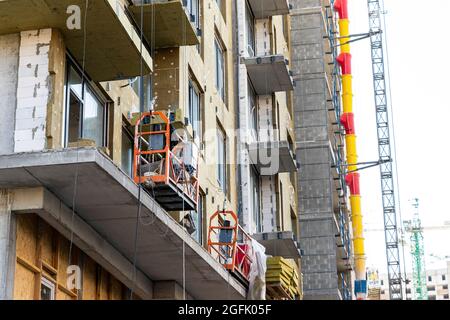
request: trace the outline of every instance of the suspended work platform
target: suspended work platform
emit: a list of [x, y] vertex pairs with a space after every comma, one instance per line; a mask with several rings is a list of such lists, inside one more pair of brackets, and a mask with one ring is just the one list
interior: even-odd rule
[[210, 219], [208, 235], [208, 250], [211, 255], [244, 284], [248, 284], [253, 254], [252, 239], [242, 228], [239, 224], [237, 215], [232, 211], [226, 211], [225, 210], [215, 212]]
[[170, 114], [159, 111], [138, 114], [133, 123], [135, 127], [133, 171], [133, 179], [137, 184], [141, 184], [155, 199], [166, 211], [186, 211], [197, 210], [198, 194], [199, 194], [198, 173], [197, 167], [194, 163], [195, 156], [193, 153], [192, 142], [178, 140], [172, 141], [172, 135], [175, 135], [170, 119]]

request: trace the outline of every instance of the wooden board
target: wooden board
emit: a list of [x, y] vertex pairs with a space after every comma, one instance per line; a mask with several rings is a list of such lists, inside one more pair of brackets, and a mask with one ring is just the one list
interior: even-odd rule
[[[41, 275], [56, 283], [55, 295], [57, 300], [71, 300], [79, 298], [76, 291], [72, 291], [67, 288], [67, 268], [69, 264], [69, 254], [70, 242], [59, 234], [49, 225], [34, 214], [22, 214], [17, 216], [16, 233], [16, 265], [14, 279], [14, 299], [23, 300], [40, 299]], [[82, 271], [82, 299], [86, 300], [95, 299], [123, 299], [124, 285], [116, 279], [93, 260], [82, 252], [73, 244], [70, 265], [78, 265]]]

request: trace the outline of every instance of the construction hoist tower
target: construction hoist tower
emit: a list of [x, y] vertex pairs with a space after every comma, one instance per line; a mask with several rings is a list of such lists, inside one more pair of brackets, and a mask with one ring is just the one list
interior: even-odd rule
[[414, 209], [413, 220], [404, 222], [406, 232], [410, 233], [410, 241], [413, 272], [413, 300], [427, 300], [426, 274], [425, 265], [424, 240], [423, 233], [423, 229], [420, 218], [419, 211], [419, 199], [415, 198], [413, 201], [412, 205]]
[[368, 8], [370, 32], [371, 51], [371, 55], [373, 71], [373, 79], [376, 114], [377, 131], [380, 168], [383, 211], [387, 264], [389, 283], [389, 292], [391, 300], [402, 300], [403, 298], [399, 245], [396, 209], [392, 155], [388, 101], [385, 71], [385, 62], [383, 45], [382, 20], [381, 14], [383, 14], [379, 0], [368, 0]]

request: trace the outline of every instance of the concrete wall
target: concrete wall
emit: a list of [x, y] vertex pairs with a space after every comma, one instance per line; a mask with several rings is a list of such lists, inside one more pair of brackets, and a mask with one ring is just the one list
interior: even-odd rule
[[291, 64], [297, 84], [294, 93], [295, 130], [297, 150], [297, 158], [301, 166], [297, 178], [299, 191], [298, 196], [298, 213], [300, 224], [300, 245], [304, 252], [304, 256], [302, 260], [302, 270], [304, 274], [304, 299], [339, 299], [335, 233], [334, 222], [333, 196], [331, 166], [331, 157], [329, 147], [329, 129], [328, 108], [325, 77], [326, 53], [323, 36], [325, 35], [322, 8], [323, 1], [315, 0], [304, 1], [294, 0], [290, 2], [294, 7], [291, 17], [292, 60]]
[[20, 38], [19, 34], [8, 35], [0, 36], [0, 117], [1, 121], [0, 128], [0, 154], [8, 154], [14, 152], [14, 139], [15, 117], [15, 113], [17, 98], [18, 65], [19, 61], [19, 50]]

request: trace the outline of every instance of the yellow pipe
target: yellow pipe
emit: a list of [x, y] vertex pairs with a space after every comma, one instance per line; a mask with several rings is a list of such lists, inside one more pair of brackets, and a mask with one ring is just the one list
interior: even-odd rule
[[339, 22], [340, 38], [341, 52], [344, 53], [350, 53], [350, 45], [348, 42], [350, 41], [349, 34], [349, 20], [347, 19], [340, 19]]
[[342, 89], [343, 109], [343, 113], [352, 113], [353, 111], [353, 102], [352, 81], [352, 75], [342, 75]]
[[[363, 218], [361, 206], [361, 198], [360, 194], [351, 194], [350, 198], [352, 226], [353, 232], [353, 237], [354, 257], [356, 282], [360, 285], [366, 280], [366, 271], [365, 254], [363, 230]], [[348, 64], [346, 67], [346, 74], [342, 74], [342, 101], [344, 114], [348, 114], [353, 113], [353, 98], [351, 69]], [[346, 155], [349, 172], [355, 172], [357, 168], [358, 157], [357, 152], [356, 135], [352, 132], [348, 132], [345, 138], [346, 142]], [[347, 18], [347, 11], [344, 16], [340, 15], [341, 19], [339, 21], [340, 41], [341, 54], [350, 55], [349, 32], [349, 21]], [[366, 294], [362, 289], [358, 288], [357, 299], [366, 299]], [[339, 3], [341, 9], [344, 8], [347, 10], [347, 3], [345, 0]], [[354, 193], [360, 193], [357, 191], [353, 190]], [[350, 63], [349, 61], [344, 63]]]

